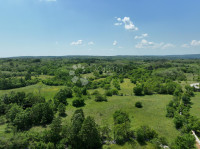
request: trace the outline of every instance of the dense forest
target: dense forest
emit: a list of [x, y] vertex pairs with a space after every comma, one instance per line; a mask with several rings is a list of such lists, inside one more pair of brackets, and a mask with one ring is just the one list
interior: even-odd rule
[[[200, 82], [200, 60], [196, 59], [173, 57], [133, 57], [129, 56], [105, 57], [89, 57], [34, 57], [4, 58], [0, 59], [0, 148], [5, 149], [18, 149], [26, 148], [41, 149], [45, 148], [52, 149], [63, 149], [67, 148], [78, 149], [118, 148], [122, 147], [129, 148], [154, 148], [191, 149], [196, 147], [196, 143], [191, 131], [194, 131], [200, 138], [200, 117], [199, 112], [195, 107], [193, 100], [200, 97], [198, 90], [189, 84]], [[153, 115], [150, 121], [144, 117], [150, 117], [151, 113]], [[166, 133], [173, 133], [173, 138]], [[155, 123], [160, 122], [159, 128]]]

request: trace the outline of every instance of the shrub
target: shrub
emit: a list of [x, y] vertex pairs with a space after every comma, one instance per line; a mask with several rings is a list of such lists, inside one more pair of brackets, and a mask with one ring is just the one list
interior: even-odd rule
[[112, 89], [112, 94], [114, 95], [118, 95], [119, 93], [117, 89]]
[[107, 100], [106, 96], [100, 95], [102, 94], [97, 94], [95, 97], [95, 101], [98, 102], [107, 101]]
[[85, 105], [84, 100], [85, 99], [77, 98], [73, 100], [72, 105], [75, 107], [81, 107]]
[[72, 96], [72, 90], [69, 88], [64, 88], [66, 89], [62, 89], [55, 95], [54, 99], [56, 99], [61, 103], [65, 104], [65, 105], [69, 104], [67, 102], [67, 98], [71, 98]]
[[135, 107], [140, 108], [142, 108], [143, 107], [141, 101], [140, 103], [139, 101], [135, 103]]
[[136, 96], [142, 96], [143, 94], [143, 90], [142, 85], [137, 85], [137, 86], [133, 88], [133, 91]]
[[95, 90], [92, 94], [92, 95], [96, 95], [100, 94], [98, 90]]
[[140, 143], [144, 144], [146, 141], [149, 141], [155, 138], [157, 138], [158, 134], [148, 126], [142, 126], [138, 129], [137, 129], [136, 133], [137, 137], [137, 141]]
[[111, 90], [107, 90], [105, 93], [106, 96], [112, 96], [113, 95]]
[[58, 107], [58, 111], [60, 116], [64, 116], [65, 114], [66, 107], [65, 106], [63, 103], [60, 103]]

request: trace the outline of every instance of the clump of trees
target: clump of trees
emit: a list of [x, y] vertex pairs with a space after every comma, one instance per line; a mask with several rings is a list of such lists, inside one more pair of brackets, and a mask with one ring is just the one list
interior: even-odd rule
[[129, 118], [128, 114], [120, 110], [116, 111], [113, 115], [114, 123], [114, 140], [115, 140], [117, 144], [123, 144], [131, 139], [132, 136], [133, 138], [133, 133], [130, 129], [130, 122], [131, 122]]
[[26, 94], [23, 92], [13, 92], [9, 95], [4, 95], [1, 99], [1, 108], [2, 106], [1, 114], [6, 114], [7, 121], [10, 122], [11, 125], [17, 129], [15, 130], [27, 130], [33, 126], [40, 125], [44, 125], [49, 124], [53, 120], [54, 114], [53, 106], [50, 102], [46, 102], [44, 98], [43, 97], [34, 95], [29, 93], [30, 94]]

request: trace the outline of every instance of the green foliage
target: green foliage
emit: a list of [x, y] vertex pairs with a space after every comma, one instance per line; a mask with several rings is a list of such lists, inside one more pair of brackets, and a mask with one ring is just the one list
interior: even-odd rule
[[143, 144], [147, 141], [149, 141], [153, 139], [158, 137], [158, 134], [152, 129], [148, 126], [142, 126], [138, 129], [137, 129], [136, 133], [137, 139], [138, 142], [142, 144]]
[[193, 136], [190, 134], [185, 134], [181, 136], [179, 136], [177, 137], [173, 146], [172, 145], [172, 149], [194, 149], [195, 147], [194, 148], [195, 140], [194, 136]]
[[63, 103], [65, 105], [69, 104], [67, 102], [67, 98], [71, 98], [72, 96], [72, 90], [69, 88], [64, 88], [66, 89], [62, 89], [55, 95], [54, 99], [56, 99], [60, 102], [58, 103]]
[[135, 103], [135, 107], [140, 108], [144, 107], [142, 106], [142, 102], [139, 102], [139, 101]]
[[80, 137], [82, 141], [83, 145], [82, 147], [83, 149], [87, 149], [100, 148], [102, 145], [100, 135], [97, 124], [95, 122], [93, 118], [89, 117], [87, 117], [84, 121], [81, 128], [80, 133]]
[[106, 96], [100, 95], [102, 94], [99, 94], [95, 95], [95, 100], [96, 102], [100, 102], [107, 101], [107, 100]]
[[177, 114], [176, 114], [174, 118], [174, 123], [177, 129], [181, 128], [181, 126], [182, 128], [185, 120], [185, 117], [183, 115]]
[[[85, 119], [84, 114], [82, 109], [79, 109], [75, 111], [72, 117], [71, 121], [72, 123], [70, 131], [70, 135], [69, 139], [70, 145], [73, 147], [71, 148], [78, 149], [82, 146], [82, 144], [81, 137], [78, 135], [82, 127], [83, 122]], [[78, 142], [80, 143], [77, 143]]]
[[120, 110], [116, 111], [113, 115], [114, 123], [114, 138], [117, 144], [122, 144], [129, 140], [130, 138], [131, 131], [130, 130], [130, 120], [128, 114]]
[[49, 124], [53, 119], [54, 115], [53, 109], [50, 105], [49, 103], [39, 103], [35, 105], [32, 108], [31, 112], [31, 116], [33, 123], [33, 124], [38, 125], [42, 124], [43, 125]]
[[75, 107], [81, 107], [85, 105], [84, 99], [80, 98], [77, 98], [73, 100], [72, 105]]
[[58, 111], [60, 116], [64, 116], [65, 114], [66, 106], [62, 103], [60, 103], [58, 107]]
[[143, 88], [141, 84], [137, 84], [136, 87], [133, 88], [133, 93], [137, 96], [142, 96], [143, 94]]
[[23, 109], [19, 106], [16, 104], [12, 104], [10, 109], [9, 110], [6, 114], [6, 117], [8, 121], [13, 122], [16, 117], [17, 114], [23, 111]]

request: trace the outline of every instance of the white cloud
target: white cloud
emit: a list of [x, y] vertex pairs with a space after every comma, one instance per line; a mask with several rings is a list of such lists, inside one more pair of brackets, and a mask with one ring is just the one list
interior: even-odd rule
[[194, 47], [200, 46], [200, 41], [194, 40], [193, 40], [188, 44], [184, 44], [180, 46], [184, 48], [189, 48], [193, 46]]
[[70, 44], [72, 45], [82, 45], [83, 44], [83, 40], [77, 40], [79, 41], [75, 41]]
[[121, 23], [114, 23], [115, 26], [121, 26], [123, 24]]
[[124, 17], [123, 19], [121, 18], [116, 18], [118, 22], [118, 23], [113, 24], [117, 26], [123, 25], [121, 24], [124, 23], [124, 26], [126, 30], [128, 30], [137, 31], [138, 29], [133, 23], [130, 19], [130, 17]]
[[171, 48], [176, 46], [170, 43], [165, 44], [164, 42], [159, 43], [151, 42], [148, 41], [144, 39], [142, 39], [141, 42], [140, 42], [134, 47], [141, 49], [149, 48], [154, 49], [158, 49], [158, 48], [162, 49], [166, 49]]
[[155, 47], [156, 44], [152, 42], [150, 42], [144, 39], [142, 39], [141, 42], [138, 43], [135, 47], [140, 49], [143, 48], [150, 48], [151, 46], [151, 48]]
[[190, 47], [189, 44], [184, 44], [180, 46], [184, 48], [189, 48]]
[[88, 41], [88, 45], [94, 45], [94, 42], [90, 41], [89, 43]]
[[147, 37], [149, 35], [146, 33], [144, 34], [143, 34], [140, 36], [135, 36], [135, 39], [141, 39]]
[[190, 44], [192, 46], [200, 46], [200, 41], [194, 40], [192, 40]]
[[116, 46], [118, 43], [116, 40], [113, 42], [113, 46]]
[[121, 18], [117, 18], [117, 21], [122, 21], [122, 19]]
[[166, 49], [175, 47], [176, 46], [170, 43], [168, 43], [164, 45], [163, 44], [162, 49]]

